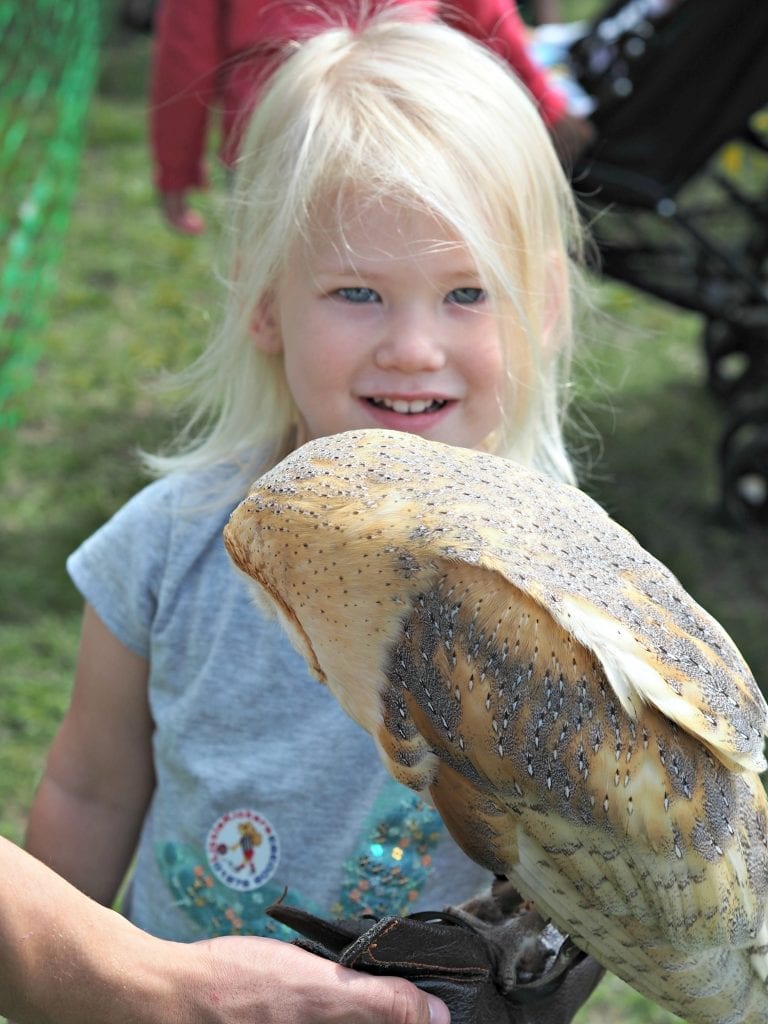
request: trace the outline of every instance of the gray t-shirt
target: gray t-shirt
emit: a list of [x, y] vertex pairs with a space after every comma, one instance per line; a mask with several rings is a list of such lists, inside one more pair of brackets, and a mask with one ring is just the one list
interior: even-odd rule
[[416, 909], [438, 909], [476, 894], [489, 877], [457, 849], [432, 809], [386, 775], [370, 738], [346, 716], [326, 689], [312, 677], [275, 620], [268, 620], [253, 604], [245, 578], [230, 563], [220, 535], [234, 501], [215, 507], [200, 504], [228, 482], [223, 472], [197, 480], [187, 475], [170, 476], [143, 489], [69, 558], [67, 565], [73, 581], [113, 634], [131, 650], [150, 661], [149, 698], [155, 726], [153, 745], [157, 785], [143, 829], [124, 910], [137, 925], [160, 936], [180, 940], [239, 933], [294, 937], [263, 913], [287, 889], [287, 901], [324, 916], [401, 913]]

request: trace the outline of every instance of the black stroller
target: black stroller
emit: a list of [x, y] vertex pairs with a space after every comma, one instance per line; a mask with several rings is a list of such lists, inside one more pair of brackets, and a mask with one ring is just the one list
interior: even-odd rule
[[[719, 450], [723, 509], [733, 522], [768, 524], [768, 112], [759, 114], [768, 104], [768, 2], [757, 0], [626, 0], [611, 5], [568, 50], [570, 73], [596, 103], [591, 117], [599, 138], [573, 174], [576, 193], [595, 213], [593, 231], [600, 253], [600, 272], [704, 316], [703, 340], [710, 387], [727, 402], [728, 418]], [[750, 163], [750, 173], [729, 172], [717, 154], [726, 144]]]

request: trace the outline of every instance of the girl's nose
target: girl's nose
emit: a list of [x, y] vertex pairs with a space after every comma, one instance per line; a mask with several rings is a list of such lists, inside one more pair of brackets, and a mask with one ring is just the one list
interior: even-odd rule
[[424, 312], [409, 311], [393, 317], [389, 320], [385, 333], [376, 348], [375, 359], [377, 367], [387, 370], [397, 370], [407, 373], [439, 370], [446, 364], [446, 353], [438, 318], [429, 315]]

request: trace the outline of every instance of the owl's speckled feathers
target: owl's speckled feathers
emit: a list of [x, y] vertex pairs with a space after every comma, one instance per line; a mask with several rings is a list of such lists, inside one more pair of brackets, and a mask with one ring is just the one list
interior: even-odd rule
[[455, 839], [479, 863], [509, 879], [583, 949], [644, 994], [694, 1024], [765, 1024], [768, 1017], [768, 804], [760, 778], [768, 708], [738, 650], [719, 625], [689, 597], [674, 577], [584, 494], [498, 458], [388, 431], [356, 431], [308, 443], [260, 479], [233, 514], [224, 534], [229, 553], [276, 608], [300, 652], [353, 718], [373, 736], [392, 776], [431, 798]]

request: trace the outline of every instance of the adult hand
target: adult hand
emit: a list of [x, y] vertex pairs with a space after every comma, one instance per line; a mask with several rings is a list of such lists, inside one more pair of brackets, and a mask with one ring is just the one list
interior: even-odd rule
[[270, 939], [231, 937], [199, 942], [190, 948], [201, 962], [190, 996], [190, 1004], [179, 1009], [178, 1022], [213, 1021], [222, 1024], [258, 1021], [262, 1024], [331, 1024], [449, 1024], [450, 1016], [446, 1004], [403, 979], [375, 977], [348, 969], [284, 942]]

